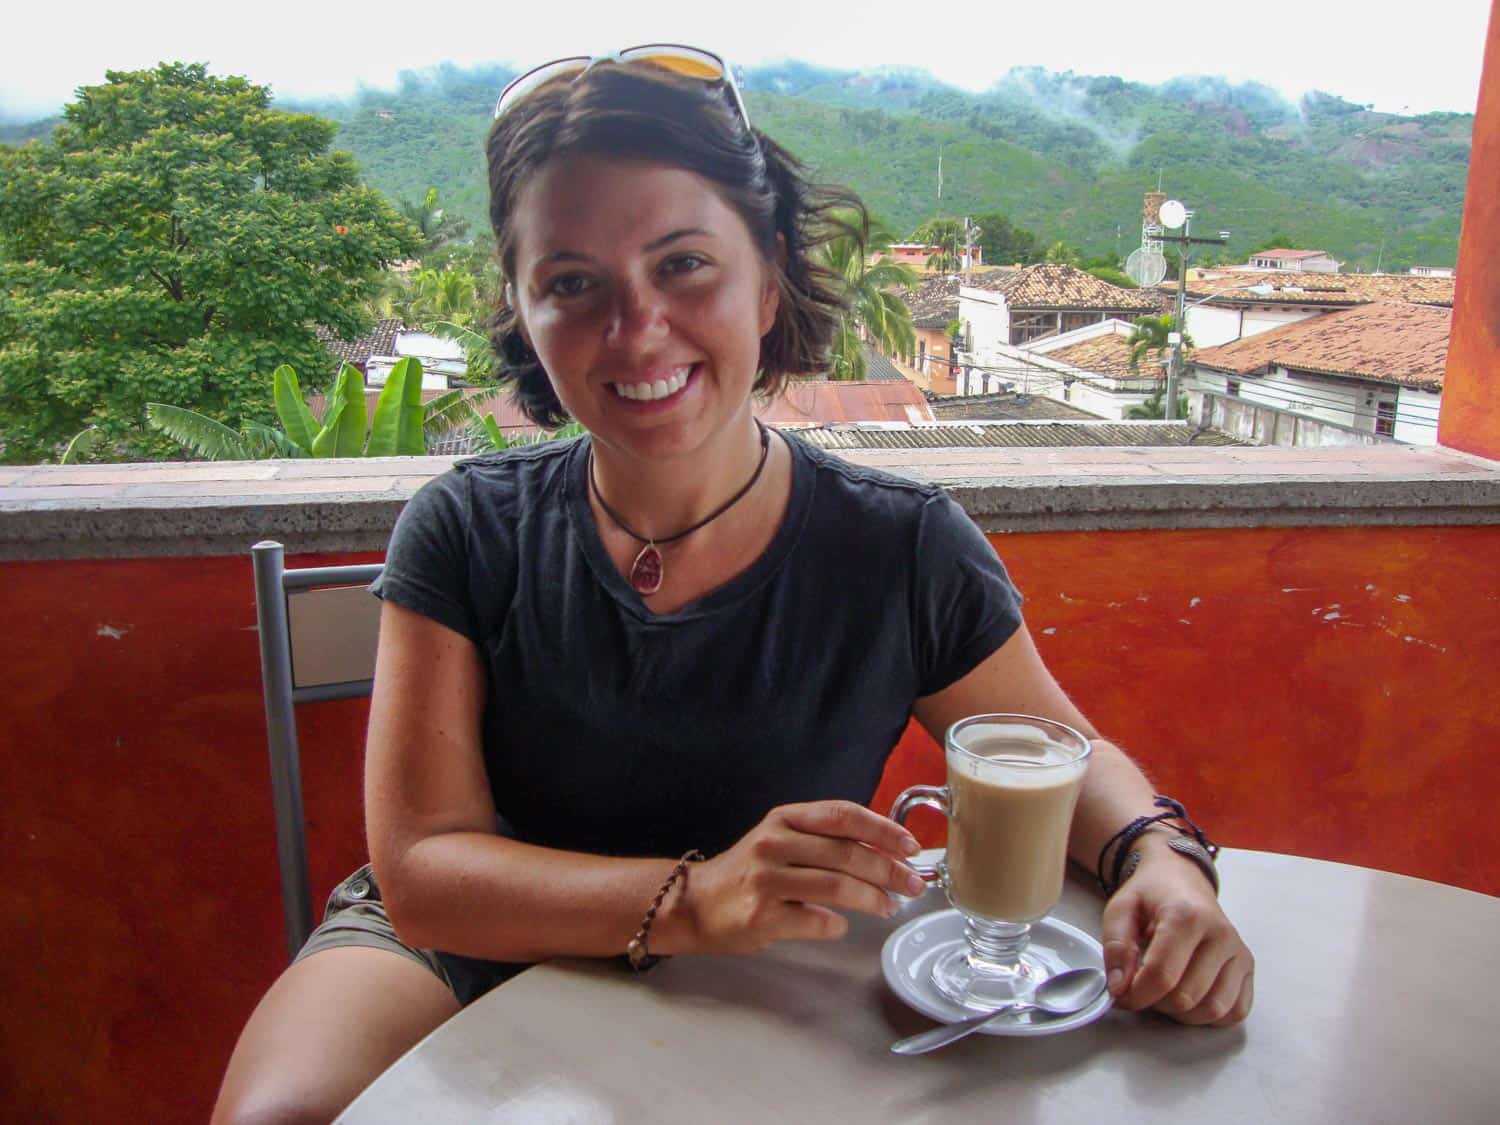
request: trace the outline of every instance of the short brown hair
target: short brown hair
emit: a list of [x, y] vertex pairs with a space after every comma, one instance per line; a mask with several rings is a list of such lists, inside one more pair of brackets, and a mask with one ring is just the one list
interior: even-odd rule
[[[487, 139], [491, 221], [505, 278], [514, 279], [515, 232], [512, 224], [515, 202], [523, 184], [547, 162], [563, 155], [583, 154], [651, 161], [688, 170], [708, 180], [744, 221], [764, 262], [773, 270], [780, 297], [775, 323], [761, 340], [760, 369], [753, 390], [769, 398], [780, 391], [789, 376], [824, 370], [832, 339], [846, 302], [844, 281], [815, 258], [814, 250], [833, 236], [848, 235], [858, 240], [861, 255], [868, 231], [868, 214], [858, 197], [846, 190], [811, 182], [802, 164], [760, 131], [748, 128], [720, 86], [676, 75], [646, 63], [601, 63], [575, 78], [557, 80], [535, 91], [496, 122]], [[511, 383], [515, 402], [535, 424], [554, 429], [569, 420], [537, 356], [521, 335], [515, 313], [502, 298], [491, 322], [501, 384]], [[777, 235], [784, 241], [784, 264], [777, 252]]]

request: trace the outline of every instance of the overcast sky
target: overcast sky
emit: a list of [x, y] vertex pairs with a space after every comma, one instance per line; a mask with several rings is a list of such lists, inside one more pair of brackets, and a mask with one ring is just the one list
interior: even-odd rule
[[166, 59], [207, 62], [215, 73], [241, 73], [286, 95], [347, 94], [359, 86], [390, 86], [399, 72], [449, 61], [465, 66], [492, 61], [529, 65], [562, 55], [591, 54], [644, 42], [673, 41], [713, 47], [741, 66], [789, 58], [852, 69], [894, 64], [917, 65], [958, 86], [982, 90], [1013, 65], [1030, 65], [1155, 83], [1180, 74], [1215, 74], [1264, 82], [1294, 97], [1316, 87], [1393, 113], [1475, 109], [1489, 0], [1427, 0], [1397, 9], [1412, 15], [1397, 21], [1386, 6], [1369, 0], [1324, 0], [1295, 4], [1255, 4], [1240, 0], [1131, 4], [1111, 0], [1058, 0], [1025, 6], [997, 0], [957, 0], [945, 5], [896, 0], [697, 0], [488, 3], [460, 0], [437, 4], [368, 0], [359, 4], [272, 0], [217, 8], [200, 0], [141, 0], [132, 6], [100, 0], [32, 1], [4, 16], [7, 38], [0, 50], [0, 117], [32, 117], [56, 110], [78, 86], [103, 82], [105, 69], [140, 69]]

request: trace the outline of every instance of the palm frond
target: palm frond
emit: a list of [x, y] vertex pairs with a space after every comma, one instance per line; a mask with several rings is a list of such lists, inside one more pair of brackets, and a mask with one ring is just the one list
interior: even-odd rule
[[211, 418], [188, 409], [161, 403], [147, 403], [146, 408], [147, 424], [202, 457], [214, 461], [253, 460], [261, 458], [243, 435]]
[[102, 436], [101, 432], [96, 425], [90, 425], [82, 430], [69, 441], [59, 461], [60, 465], [75, 464], [97, 446]]
[[309, 453], [290, 439], [286, 434], [262, 423], [250, 421], [244, 424], [244, 439], [251, 453], [250, 459], [306, 459]]

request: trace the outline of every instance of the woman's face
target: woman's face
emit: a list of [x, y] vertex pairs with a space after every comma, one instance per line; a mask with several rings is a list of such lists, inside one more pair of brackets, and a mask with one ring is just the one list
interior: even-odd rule
[[746, 410], [758, 369], [761, 338], [773, 324], [779, 303], [775, 282], [742, 219], [703, 178], [687, 170], [660, 164], [580, 156], [550, 161], [519, 191], [513, 214], [515, 237], [513, 300], [523, 334], [540, 359], [563, 406], [604, 444], [628, 455], [655, 459], [678, 457], [700, 451]]

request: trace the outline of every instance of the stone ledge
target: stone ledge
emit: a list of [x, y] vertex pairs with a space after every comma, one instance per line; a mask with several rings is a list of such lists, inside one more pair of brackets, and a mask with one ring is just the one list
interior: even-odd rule
[[[939, 483], [989, 532], [1286, 526], [1500, 525], [1500, 465], [1458, 452], [1411, 447], [1365, 447], [1318, 450], [1257, 447], [1071, 447], [1050, 449], [849, 450], [845, 459], [914, 479]], [[279, 539], [294, 553], [381, 551], [402, 505], [422, 483], [451, 466], [452, 457], [275, 462], [15, 467], [0, 472], [0, 560], [171, 556], [240, 555], [261, 538]]]

